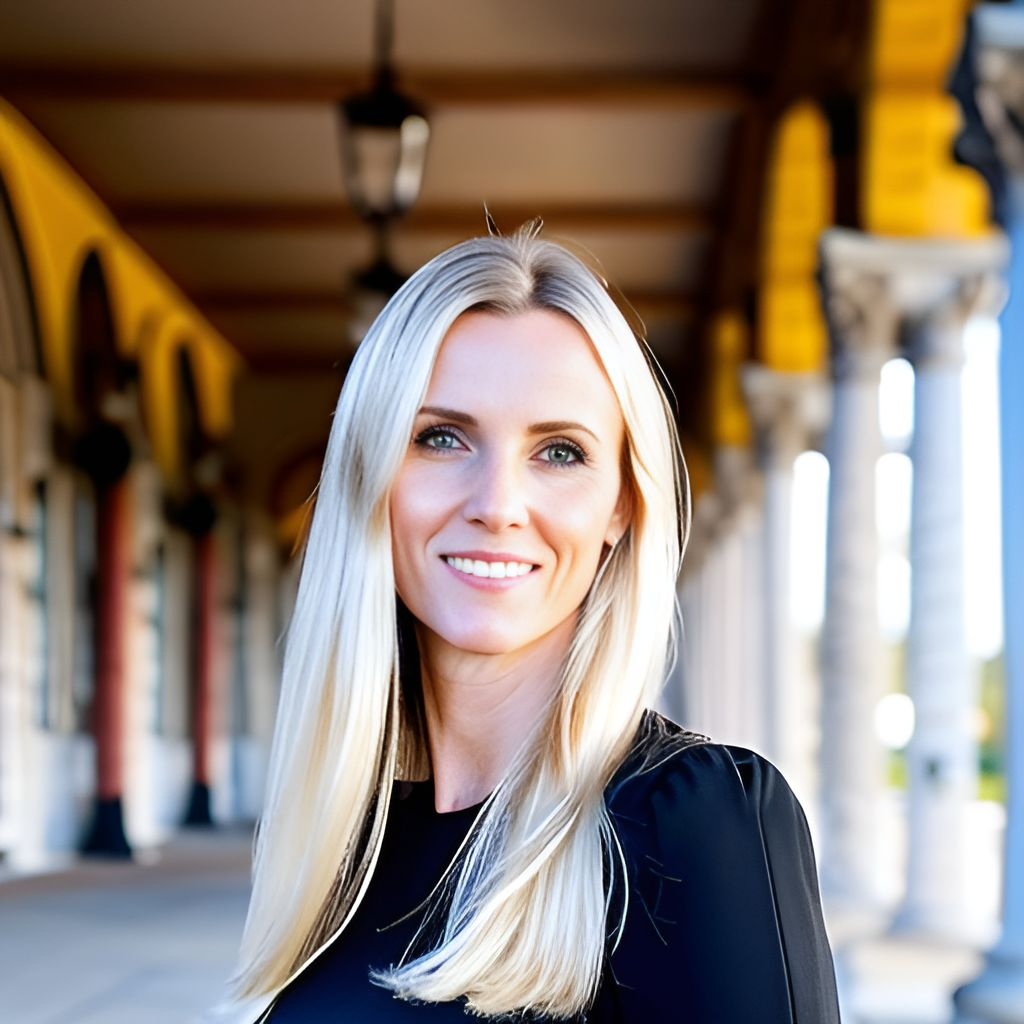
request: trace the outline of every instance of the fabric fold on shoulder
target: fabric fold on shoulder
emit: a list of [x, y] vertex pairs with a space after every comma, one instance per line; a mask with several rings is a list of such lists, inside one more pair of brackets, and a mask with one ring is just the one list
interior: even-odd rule
[[[642, 725], [636, 744], [607, 795], [606, 805], [627, 862], [629, 896], [623, 939], [611, 960], [625, 1019], [678, 1020], [719, 1024], [838, 1024], [839, 1016], [832, 957], [822, 917], [813, 849], [802, 808], [782, 774], [765, 757], [745, 748], [716, 743], [662, 719]], [[652, 976], [668, 979], [663, 987], [643, 982]]]

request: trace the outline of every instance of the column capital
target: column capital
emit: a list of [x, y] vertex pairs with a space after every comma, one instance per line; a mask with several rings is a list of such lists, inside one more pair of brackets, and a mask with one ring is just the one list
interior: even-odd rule
[[1006, 292], [998, 275], [1010, 259], [1008, 239], [998, 230], [978, 239], [935, 239], [880, 236], [844, 229], [832, 229], [822, 237], [823, 282], [832, 335], [836, 374], [869, 372], [896, 353], [900, 326], [905, 323], [943, 329], [913, 330], [912, 359], [959, 358], [956, 337], [968, 317], [986, 308], [997, 310]]
[[927, 366], [960, 367], [965, 356], [964, 341], [964, 329], [969, 318], [985, 312], [996, 314], [1005, 301], [1007, 288], [1004, 280], [993, 271], [935, 282], [933, 293], [926, 295], [927, 303], [911, 311], [907, 318], [906, 355], [916, 368]]
[[995, 142], [998, 155], [1012, 174], [1024, 176], [1024, 7], [980, 4], [975, 13], [978, 79], [977, 102], [987, 128]]
[[820, 244], [823, 300], [831, 343], [831, 370], [834, 378], [877, 378], [882, 365], [895, 354], [898, 339], [899, 313], [885, 268], [876, 266], [871, 257], [877, 238], [857, 231], [835, 228], [823, 233]]
[[788, 372], [776, 370], [759, 363], [748, 363], [742, 369], [742, 385], [748, 408], [756, 429], [761, 457], [766, 464], [790, 463], [806, 446], [816, 446], [830, 419], [831, 407], [831, 390], [825, 374], [814, 372]]
[[719, 445], [713, 456], [715, 482], [714, 491], [717, 504], [715, 510], [721, 524], [728, 528], [750, 507], [757, 504], [760, 499], [761, 483], [752, 452], [748, 447], [729, 445]]

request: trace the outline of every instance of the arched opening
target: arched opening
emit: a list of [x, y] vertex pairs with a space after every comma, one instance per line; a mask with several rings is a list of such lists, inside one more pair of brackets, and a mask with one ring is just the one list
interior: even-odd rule
[[0, 376], [11, 378], [21, 375], [42, 376], [42, 362], [37, 318], [27, 261], [10, 196], [2, 177], [0, 177]]

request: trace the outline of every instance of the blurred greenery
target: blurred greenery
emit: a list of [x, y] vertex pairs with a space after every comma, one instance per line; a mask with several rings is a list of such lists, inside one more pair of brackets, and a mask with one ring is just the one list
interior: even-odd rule
[[[1001, 802], [1006, 801], [1005, 756], [1005, 709], [1004, 662], [1001, 654], [981, 663], [979, 693], [980, 725], [979, 748], [979, 781], [977, 795], [979, 799]], [[901, 645], [889, 649], [889, 673], [892, 691], [905, 693], [905, 653]], [[903, 749], [889, 753], [887, 781], [893, 788], [907, 788], [907, 768]]]

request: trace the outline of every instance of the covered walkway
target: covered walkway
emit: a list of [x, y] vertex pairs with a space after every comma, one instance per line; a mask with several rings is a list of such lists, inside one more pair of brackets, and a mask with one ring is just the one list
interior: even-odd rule
[[[244, 907], [245, 832], [260, 815], [282, 646], [334, 401], [367, 322], [405, 275], [446, 245], [484, 230], [483, 204], [505, 232], [532, 216], [601, 259], [611, 291], [658, 357], [674, 395], [694, 497], [694, 525], [678, 590], [685, 636], [663, 709], [688, 726], [759, 751], [780, 766], [809, 813], [848, 1022], [907, 1021], [1018, 1024], [1024, 1021], [1024, 540], [1024, 4], [945, 0], [504, 0], [119, 3], [0, 5], [0, 911], [24, 926], [0, 933], [0, 1000], [15, 992], [15, 1021], [169, 1019], [204, 1004], [227, 968]], [[356, 99], [397, 82], [407, 103], [392, 175], [370, 181], [353, 155], [366, 140]], [[987, 406], [965, 398], [979, 336], [989, 354]], [[986, 577], [977, 575], [978, 537], [994, 542]], [[980, 647], [972, 633], [982, 603], [991, 627]], [[890, 423], [892, 382], [904, 387]]]

